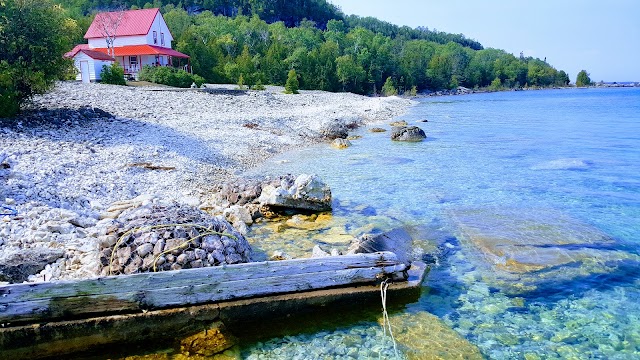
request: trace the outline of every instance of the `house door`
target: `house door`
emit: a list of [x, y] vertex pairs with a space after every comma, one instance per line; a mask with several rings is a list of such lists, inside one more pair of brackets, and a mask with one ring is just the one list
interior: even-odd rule
[[90, 81], [90, 76], [89, 65], [88, 61], [82, 61], [80, 62], [81, 74], [81, 78], [83, 83], [89, 83]]

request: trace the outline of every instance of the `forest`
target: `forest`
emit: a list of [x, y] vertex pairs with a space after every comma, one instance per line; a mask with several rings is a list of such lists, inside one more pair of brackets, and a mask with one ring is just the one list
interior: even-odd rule
[[[264, 84], [284, 85], [290, 69], [294, 69], [298, 77], [300, 89], [316, 89], [330, 91], [346, 91], [363, 94], [379, 94], [384, 84], [389, 81], [399, 93], [432, 90], [453, 89], [459, 87], [500, 89], [505, 88], [561, 86], [570, 83], [567, 74], [536, 58], [516, 56], [497, 49], [487, 48], [461, 34], [452, 34], [431, 30], [426, 27], [412, 28], [394, 25], [371, 17], [346, 16], [334, 5], [324, 0], [156, 0], [152, 2], [141, 0], [123, 1], [120, 6], [130, 9], [160, 7], [174, 38], [173, 48], [191, 56], [193, 71], [211, 83], [237, 83], [240, 79], [245, 85]], [[83, 42], [82, 36], [97, 11], [113, 10], [113, 1], [99, 0], [58, 0], [77, 22], [79, 31], [75, 38], [78, 43]]]

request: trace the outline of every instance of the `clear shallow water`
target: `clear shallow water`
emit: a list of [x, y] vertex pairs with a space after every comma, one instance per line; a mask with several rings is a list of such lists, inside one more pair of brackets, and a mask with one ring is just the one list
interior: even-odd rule
[[[421, 299], [405, 309], [407, 314], [429, 311], [480, 349], [485, 357], [500, 359], [575, 358], [640, 358], [640, 264], [638, 257], [640, 243], [640, 89], [579, 89], [569, 90], [494, 93], [424, 99], [401, 119], [425, 129], [429, 139], [420, 143], [395, 143], [388, 140], [389, 133], [370, 133], [361, 128], [362, 139], [353, 141], [353, 147], [340, 151], [325, 145], [284, 155], [260, 168], [256, 173], [317, 173], [330, 185], [335, 199], [334, 224], [338, 232], [356, 236], [369, 231], [382, 231], [405, 225], [422, 226], [425, 242], [445, 243], [450, 251], [430, 273]], [[330, 333], [308, 334], [278, 339], [244, 348], [245, 356], [277, 358], [283, 354], [316, 357], [309, 351], [327, 348], [322, 356], [338, 357], [345, 354], [331, 353], [344, 334], [362, 332], [363, 343], [375, 341], [375, 322], [343, 327]], [[321, 243], [322, 231], [308, 241], [268, 244], [267, 239], [277, 240], [281, 234], [258, 228], [253, 235], [261, 241], [256, 247], [266, 252], [280, 247], [297, 256], [309, 251], [314, 242]], [[402, 316], [406, 326], [415, 328], [422, 317]], [[560, 251], [573, 261], [555, 258]], [[431, 339], [414, 339], [416, 346]], [[535, 269], [536, 261], [548, 266]], [[379, 351], [389, 355], [388, 345]], [[512, 254], [517, 264], [508, 262]], [[363, 359], [372, 354], [358, 353]]]

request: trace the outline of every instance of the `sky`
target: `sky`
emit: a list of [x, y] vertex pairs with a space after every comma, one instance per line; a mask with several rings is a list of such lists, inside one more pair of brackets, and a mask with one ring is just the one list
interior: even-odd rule
[[512, 0], [365, 0], [328, 0], [340, 7], [345, 14], [354, 14], [360, 16], [371, 16], [398, 25], [407, 25], [413, 28], [420, 26], [456, 34], [461, 33], [467, 37], [479, 41], [483, 46], [502, 49], [519, 57], [521, 50], [525, 55], [544, 59], [558, 70], [566, 70], [573, 83], [578, 72], [583, 69], [589, 73], [592, 81], [631, 81], [640, 82], [640, 0], [532, 0], [528, 1]]

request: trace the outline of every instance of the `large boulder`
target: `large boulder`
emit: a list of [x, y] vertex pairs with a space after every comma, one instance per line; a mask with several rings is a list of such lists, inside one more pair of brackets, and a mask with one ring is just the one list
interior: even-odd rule
[[418, 127], [414, 126], [405, 126], [403, 127], [394, 127], [391, 134], [391, 140], [395, 141], [418, 142], [423, 140], [427, 137], [424, 131]]
[[4, 281], [12, 283], [20, 283], [26, 281], [30, 275], [35, 275], [41, 271], [49, 264], [54, 262], [64, 255], [64, 250], [60, 249], [44, 248], [33, 248], [31, 249], [21, 249], [13, 251], [5, 251], [0, 257], [0, 281]]
[[395, 253], [397, 256], [399, 261], [408, 265], [413, 261], [410, 257], [412, 250], [413, 237], [403, 228], [399, 228], [381, 234], [373, 235], [364, 235], [350, 246], [348, 254], [369, 253], [388, 251]]
[[258, 200], [261, 205], [272, 208], [322, 212], [331, 210], [331, 203], [332, 199], [330, 187], [325, 183], [316, 175], [301, 174], [292, 182], [284, 178], [278, 186], [271, 185], [267, 185], [262, 188], [262, 192]]

